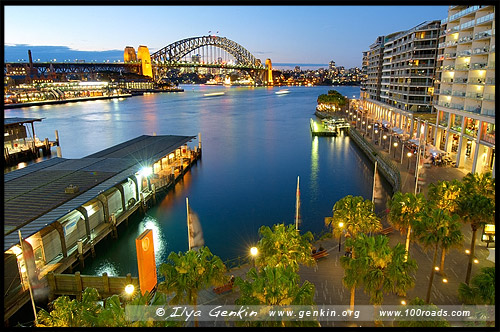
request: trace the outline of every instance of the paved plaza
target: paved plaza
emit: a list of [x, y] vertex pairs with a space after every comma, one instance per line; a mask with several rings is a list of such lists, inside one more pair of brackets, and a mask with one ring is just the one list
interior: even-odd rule
[[[315, 302], [319, 305], [349, 305], [351, 292], [342, 285], [344, 271], [340, 264], [339, 256], [344, 254], [344, 237], [342, 240], [340, 253], [338, 238], [330, 238], [316, 243], [317, 248], [320, 244], [330, 253], [327, 257], [319, 259], [316, 267], [305, 267], [301, 266], [299, 274], [303, 280], [307, 280], [313, 283], [316, 289]], [[449, 251], [446, 256], [445, 269], [435, 274], [430, 301], [437, 305], [446, 305], [461, 304], [458, 298], [458, 285], [465, 281], [468, 259], [468, 255], [464, 251], [470, 247], [471, 239], [471, 229], [469, 224], [463, 224], [462, 231], [464, 235], [463, 246]], [[416, 297], [425, 299], [432, 266], [433, 249], [425, 250], [413, 240], [410, 245], [409, 256], [417, 261], [416, 284], [407, 294], [405, 298], [394, 295], [384, 295], [383, 305], [399, 305], [403, 299], [407, 302]], [[439, 181], [457, 179], [461, 180], [467, 173], [463, 168], [457, 168], [450, 166], [433, 166], [420, 168], [419, 177], [423, 183], [419, 191], [426, 196], [429, 184]], [[388, 150], [373, 144], [369, 136], [365, 137], [385, 158], [392, 160], [401, 173], [402, 192], [415, 192], [415, 183], [414, 164], [409, 167], [407, 157], [400, 163], [401, 150], [391, 151], [390, 156]], [[488, 249], [485, 242], [480, 241], [481, 229], [477, 233], [475, 256], [480, 262], [473, 265], [472, 277], [478, 273], [481, 268], [495, 266], [494, 262], [487, 259], [493, 257], [495, 244], [491, 242]], [[239, 295], [236, 291], [218, 295], [210, 290], [205, 290], [200, 293], [200, 304], [225, 304], [232, 305]], [[369, 295], [365, 294], [362, 288], [357, 288], [355, 298], [355, 305], [369, 305]], [[397, 231], [388, 234], [390, 246], [394, 246], [398, 243], [405, 243], [406, 235], [402, 235]], [[244, 277], [250, 266], [248, 264], [232, 270], [228, 273]], [[346, 321], [326, 322], [322, 321], [322, 326], [354, 326], [352, 322]], [[364, 326], [373, 326], [373, 322], [357, 323]], [[436, 266], [439, 265], [441, 254], [439, 249]], [[204, 327], [214, 323], [204, 322]], [[387, 221], [383, 219], [383, 224], [387, 227]], [[447, 278], [447, 283], [443, 282], [443, 278]]]

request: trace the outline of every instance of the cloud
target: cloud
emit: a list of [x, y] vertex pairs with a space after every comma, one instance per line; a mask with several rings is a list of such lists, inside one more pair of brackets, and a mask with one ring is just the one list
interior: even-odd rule
[[16, 62], [20, 59], [28, 60], [28, 50], [31, 50], [33, 60], [39, 59], [43, 62], [53, 59], [57, 59], [58, 61], [71, 60], [76, 60], [74, 59], [89, 61], [95, 60], [98, 61], [111, 60], [109, 61], [118, 60], [123, 60], [123, 50], [90, 51], [85, 51], [75, 50], [65, 46], [39, 46], [23, 44], [16, 44], [14, 45], [4, 44], [4, 56], [5, 62]]

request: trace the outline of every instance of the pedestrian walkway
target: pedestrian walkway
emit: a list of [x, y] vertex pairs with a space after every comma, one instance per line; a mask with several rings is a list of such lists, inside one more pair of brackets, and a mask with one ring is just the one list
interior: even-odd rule
[[[350, 305], [350, 290], [343, 286], [342, 281], [344, 271], [340, 264], [340, 258], [345, 252], [345, 238], [342, 237], [339, 252], [339, 238], [330, 238], [316, 243], [316, 247], [322, 246], [330, 253], [327, 257], [319, 259], [315, 267], [307, 267], [301, 266], [299, 273], [302, 281], [308, 280], [315, 285], [315, 302], [319, 305]], [[434, 275], [430, 302], [438, 305], [459, 305], [458, 290], [460, 283], [465, 282], [465, 278], [469, 255], [464, 251], [470, 247], [471, 239], [471, 229], [469, 224], [464, 224], [462, 228], [464, 239], [462, 246], [448, 251], [446, 255], [444, 271], [440, 271]], [[426, 250], [412, 240], [409, 251], [409, 258], [417, 260], [416, 282], [414, 287], [410, 289], [405, 297], [392, 294], [384, 294], [383, 305], [400, 305], [402, 300], [409, 301], [417, 297], [425, 300], [430, 275], [432, 269], [433, 249]], [[414, 170], [416, 162], [415, 155], [408, 160], [406, 153], [411, 151], [399, 141], [396, 150], [388, 151], [388, 142], [383, 146], [374, 143], [369, 132], [358, 129], [361, 133], [365, 133], [364, 138], [387, 160], [391, 160], [401, 173], [401, 192], [415, 192], [416, 179]], [[426, 196], [430, 184], [439, 181], [456, 179], [460, 180], [468, 173], [462, 168], [457, 168], [449, 166], [433, 166], [429, 168], [423, 166], [419, 170], [420, 188], [417, 189]], [[480, 236], [481, 231], [477, 231], [475, 255], [479, 262], [473, 265], [472, 278], [482, 267], [494, 267], [495, 263], [487, 259], [490, 254], [490, 250], [494, 250], [494, 244], [490, 244], [490, 249], [486, 248], [486, 243], [481, 241]], [[239, 297], [237, 290], [223, 294], [217, 296], [211, 289], [200, 292], [200, 304], [234, 304], [234, 300]], [[355, 298], [355, 305], [370, 305], [370, 298], [361, 287], [356, 289]], [[388, 234], [390, 246], [394, 246], [399, 243], [405, 245], [406, 235], [395, 231]], [[251, 265], [247, 264], [239, 268], [228, 271], [229, 275], [245, 277]], [[321, 326], [354, 326], [352, 321], [322, 321]], [[374, 322], [356, 322], [362, 326], [373, 326]], [[441, 251], [439, 250], [436, 265], [440, 266]], [[452, 322], [452, 326], [461, 326], [459, 322]], [[386, 327], [392, 324], [385, 322]], [[400, 161], [403, 153], [403, 162]]]

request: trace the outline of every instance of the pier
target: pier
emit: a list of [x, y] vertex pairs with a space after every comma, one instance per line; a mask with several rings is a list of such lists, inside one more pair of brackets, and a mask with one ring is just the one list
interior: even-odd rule
[[[4, 320], [6, 320], [28, 301], [28, 277], [37, 295], [37, 290], [49, 287], [47, 277], [51, 273], [56, 275], [67, 271], [72, 272], [77, 265], [83, 267], [85, 257], [95, 254], [95, 245], [109, 236], [118, 237], [117, 227], [124, 222], [128, 224], [129, 217], [136, 213], [145, 213], [149, 205], [155, 204], [157, 192], [172, 188], [201, 156], [201, 142], [191, 150], [187, 144], [197, 136], [150, 136], [144, 135], [80, 159], [54, 158], [5, 174], [4, 179], [4, 267], [10, 272], [4, 276], [6, 288], [4, 299]], [[29, 258], [25, 261], [19, 240], [18, 231], [22, 233], [24, 250]]]
[[312, 119], [310, 119], [310, 124], [311, 134], [314, 136], [337, 136], [340, 130], [350, 127], [349, 123], [345, 122], [343, 119], [335, 120], [328, 120], [324, 119], [320, 124]]
[[51, 154], [51, 148], [55, 146], [59, 147], [59, 139], [57, 131], [55, 131], [56, 141], [49, 141], [48, 137], [41, 141], [35, 136], [34, 122], [41, 122], [43, 118], [4, 118], [4, 166], [11, 166], [24, 161], [28, 161]]

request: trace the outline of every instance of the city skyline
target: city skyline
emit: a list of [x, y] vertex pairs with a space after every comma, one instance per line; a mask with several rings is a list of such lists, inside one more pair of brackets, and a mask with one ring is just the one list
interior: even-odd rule
[[[448, 6], [11, 6], [4, 6], [4, 49], [6, 60], [17, 61], [8, 57], [14, 45], [19, 45], [67, 48], [69, 55], [73, 50], [106, 54], [121, 54], [126, 46], [147, 45], [151, 53], [177, 40], [210, 34], [228, 38], [238, 43], [264, 62], [267, 57], [277, 64], [320, 64], [324, 67], [333, 59], [338, 66], [349, 68], [360, 67], [362, 54], [378, 36], [409, 29], [425, 21], [445, 19]], [[75, 24], [75, 15], [87, 19]], [[58, 19], [44, 19], [40, 25], [40, 18], [58, 17]], [[144, 24], [135, 16], [147, 18]], [[380, 20], [380, 16], [391, 18], [386, 20]], [[28, 55], [23, 51], [25, 60]]]

